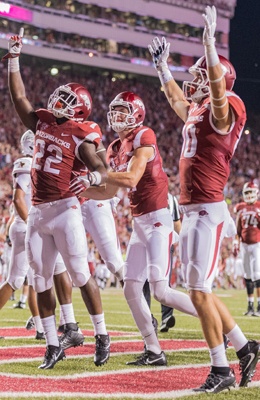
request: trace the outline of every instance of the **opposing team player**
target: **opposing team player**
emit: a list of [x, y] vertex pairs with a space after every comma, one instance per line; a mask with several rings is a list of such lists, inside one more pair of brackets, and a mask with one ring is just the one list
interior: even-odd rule
[[[238, 246], [238, 251], [240, 248], [242, 259], [248, 302], [248, 307], [245, 315], [260, 317], [260, 201], [258, 200], [259, 188], [257, 184], [252, 181], [244, 184], [243, 189], [243, 197], [244, 201], [236, 205], [234, 210], [237, 215], [236, 221], [237, 229], [237, 242], [233, 244]], [[254, 309], [254, 288], [256, 288], [257, 302], [257, 310]]]
[[171, 107], [184, 123], [182, 135], [184, 140], [179, 164], [180, 174], [180, 210], [184, 215], [180, 237], [180, 253], [185, 280], [193, 303], [198, 313], [204, 335], [208, 344], [211, 360], [211, 370], [204, 384], [195, 391], [216, 393], [235, 385], [236, 379], [226, 357], [222, 333], [227, 334], [235, 348], [240, 361], [241, 379], [239, 385], [246, 386], [253, 376], [259, 356], [259, 343], [255, 341], [248, 341], [224, 305], [212, 291], [212, 284], [216, 274], [218, 256], [221, 241], [227, 232], [230, 224], [230, 215], [222, 193], [229, 175], [229, 164], [241, 136], [246, 120], [246, 113], [244, 103], [232, 90], [236, 76], [233, 66], [225, 57], [218, 55], [215, 46], [216, 8], [207, 6], [203, 15], [205, 26], [203, 36], [203, 42], [205, 53], [189, 70], [194, 80], [183, 82], [183, 91], [173, 78], [167, 63], [170, 45], [165, 38], [155, 38], [149, 48], [151, 54], [167, 99]]

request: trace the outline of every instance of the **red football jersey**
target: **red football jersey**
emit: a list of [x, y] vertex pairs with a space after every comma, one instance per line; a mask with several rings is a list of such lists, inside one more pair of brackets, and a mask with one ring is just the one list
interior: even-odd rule
[[237, 232], [241, 238], [242, 242], [248, 244], [252, 244], [260, 242], [260, 201], [257, 201], [253, 204], [248, 204], [244, 202], [239, 203], [235, 206], [234, 211], [237, 215], [240, 222], [241, 228], [241, 232]]
[[75, 196], [69, 189], [70, 180], [76, 175], [72, 175], [72, 171], [80, 172], [84, 165], [80, 158], [78, 151], [79, 146], [85, 141], [89, 141], [94, 143], [98, 147], [102, 136], [100, 128], [95, 122], [88, 121], [84, 123], [79, 123], [69, 120], [60, 125], [56, 123], [56, 119], [51, 112], [42, 109], [37, 111], [37, 115], [39, 119], [36, 132], [34, 154], [31, 172], [32, 186], [32, 204], [36, 204], [58, 200]]
[[179, 166], [180, 174], [180, 204], [206, 203], [219, 202], [224, 199], [223, 190], [227, 181], [230, 172], [229, 163], [233, 155], [243, 130], [246, 119], [246, 113], [244, 104], [240, 98], [233, 92], [227, 92], [227, 98], [232, 108], [234, 121], [228, 134], [222, 134], [213, 126], [210, 102], [210, 98], [207, 98], [199, 104], [191, 103], [188, 118], [183, 128], [183, 143]]
[[107, 159], [108, 163], [112, 169], [118, 172], [125, 172], [132, 157], [135, 149], [145, 146], [152, 146], [154, 149], [154, 157], [148, 161], [143, 175], [135, 188], [129, 190], [128, 194], [130, 201], [130, 205], [133, 216], [139, 216], [162, 208], [166, 208], [168, 204], [167, 198], [168, 192], [168, 182], [166, 173], [163, 170], [161, 157], [157, 145], [155, 133], [149, 127], [143, 126], [137, 128], [128, 135], [122, 142], [118, 139], [111, 143], [107, 151]]

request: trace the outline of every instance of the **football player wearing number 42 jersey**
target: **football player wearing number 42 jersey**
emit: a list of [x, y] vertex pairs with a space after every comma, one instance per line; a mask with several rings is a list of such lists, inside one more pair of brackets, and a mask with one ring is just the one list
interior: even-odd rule
[[92, 172], [92, 181], [98, 183], [106, 173], [106, 169], [103, 163], [96, 153], [96, 149], [102, 136], [99, 126], [91, 121], [85, 122], [91, 113], [92, 107], [92, 99], [86, 88], [76, 83], [66, 84], [56, 89], [49, 99], [47, 109], [34, 110], [26, 96], [24, 84], [20, 73], [19, 58], [22, 46], [23, 27], [18, 36], [11, 36], [9, 42], [9, 53], [2, 59], [8, 59], [8, 80], [12, 101], [21, 120], [25, 126], [35, 132], [35, 143], [33, 160], [31, 172], [32, 188], [32, 206], [29, 213], [26, 237], [26, 244], [28, 259], [34, 273], [34, 283], [37, 294], [39, 311], [46, 336], [47, 347], [44, 360], [39, 368], [44, 369], [52, 368], [60, 360], [64, 358], [64, 352], [57, 336], [55, 316], [55, 297], [52, 292], [54, 266], [58, 251], [62, 256], [73, 283], [80, 288], [82, 297], [90, 315], [94, 328], [96, 343], [94, 362], [97, 366], [104, 364], [109, 358], [110, 341], [106, 329], [99, 288], [90, 273], [87, 261], [87, 243], [82, 218], [80, 204], [74, 193], [70, 191], [69, 184], [72, 177], [72, 171], [79, 172], [85, 165]]
[[232, 64], [224, 57], [217, 54], [215, 43], [215, 34], [217, 17], [216, 8], [207, 6], [203, 15], [204, 24], [203, 42], [205, 53], [188, 71], [193, 75], [193, 82], [183, 82], [183, 90], [178, 86], [171, 73], [167, 63], [170, 47], [165, 38], [155, 38], [149, 48], [168, 102], [175, 112], [184, 121], [183, 134], [184, 140], [179, 164], [180, 176], [180, 211], [184, 214], [180, 236], [180, 256], [182, 263], [184, 277], [193, 303], [198, 313], [204, 335], [209, 347], [211, 362], [211, 370], [204, 384], [195, 391], [216, 393], [235, 385], [235, 377], [226, 357], [222, 331], [228, 336], [234, 347], [240, 360], [241, 381], [238, 386], [246, 386], [253, 376], [259, 356], [259, 343], [255, 341], [248, 341], [224, 305], [212, 291], [212, 284], [216, 274], [218, 256], [221, 241], [228, 231], [230, 216], [223, 194], [223, 190], [229, 176], [229, 164], [241, 136], [246, 120], [245, 106], [242, 101], [232, 90], [236, 75]]

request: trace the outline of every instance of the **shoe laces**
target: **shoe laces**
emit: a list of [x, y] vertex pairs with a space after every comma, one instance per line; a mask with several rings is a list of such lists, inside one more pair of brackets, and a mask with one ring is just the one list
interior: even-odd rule
[[219, 378], [215, 375], [216, 374], [210, 373], [207, 378], [205, 382], [200, 388], [203, 389], [211, 389], [219, 382]]
[[248, 354], [246, 355], [240, 359], [239, 364], [239, 368], [240, 374], [243, 374], [244, 370], [246, 367], [250, 358], [250, 355]]
[[100, 335], [97, 335], [96, 338], [96, 347], [99, 349], [106, 348], [109, 344], [109, 340], [108, 342], [107, 337], [106, 335], [103, 339]]

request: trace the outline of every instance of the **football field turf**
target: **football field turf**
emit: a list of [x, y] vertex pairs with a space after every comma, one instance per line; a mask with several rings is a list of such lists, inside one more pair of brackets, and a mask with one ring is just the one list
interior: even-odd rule
[[[209, 371], [209, 356], [206, 344], [202, 335], [199, 322], [196, 318], [175, 312], [176, 324], [168, 333], [159, 333], [160, 344], [167, 356], [168, 363], [167, 367], [139, 367], [127, 366], [126, 362], [132, 360], [143, 351], [143, 343], [128, 308], [121, 289], [108, 288], [101, 292], [107, 327], [111, 337], [111, 354], [109, 362], [100, 368], [93, 364], [94, 342], [92, 326], [78, 289], [73, 289], [73, 301], [76, 318], [85, 336], [84, 346], [66, 350], [66, 359], [57, 363], [53, 370], [38, 370], [45, 351], [45, 342], [34, 340], [35, 332], [25, 330], [25, 324], [30, 315], [29, 309], [13, 309], [13, 302], [9, 301], [1, 311], [0, 335], [5, 337], [0, 342], [0, 399], [85, 399], [163, 399], [206, 399], [209, 395], [221, 399], [260, 400], [260, 364], [259, 362], [255, 376], [248, 388], [235, 389], [215, 395], [199, 394], [192, 393], [191, 389], [199, 386], [204, 382]], [[243, 316], [247, 306], [246, 291], [232, 290], [216, 290], [225, 303], [248, 338], [260, 341], [260, 318]], [[238, 360], [232, 346], [227, 349], [228, 358], [236, 373], [237, 382], [239, 382]], [[160, 323], [160, 305], [152, 300], [152, 312]], [[19, 299], [19, 291], [15, 299]], [[59, 313], [57, 308], [57, 322]]]

